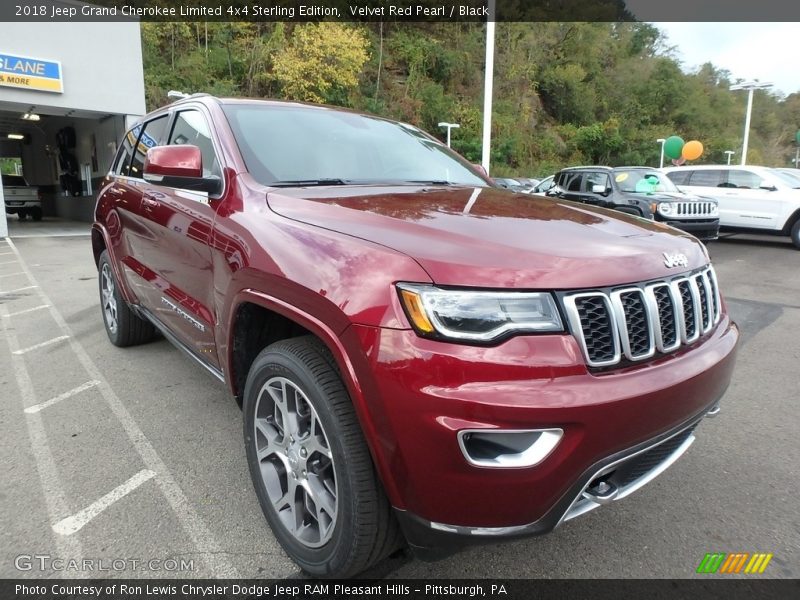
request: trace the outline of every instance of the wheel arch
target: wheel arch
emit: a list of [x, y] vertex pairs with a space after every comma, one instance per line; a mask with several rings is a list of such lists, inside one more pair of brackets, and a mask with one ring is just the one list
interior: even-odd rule
[[[347, 325], [338, 331], [316, 317], [291, 304], [271, 295], [252, 289], [244, 289], [236, 294], [226, 314], [230, 325], [226, 334], [226, 347], [220, 354], [229, 388], [241, 407], [244, 385], [250, 365], [264, 346], [287, 337], [274, 336], [263, 338], [255, 337], [258, 343], [251, 344], [246, 333], [253, 330], [247, 320], [248, 311], [262, 310], [262, 318], [270, 318], [279, 329], [289, 333], [288, 337], [310, 334], [319, 339], [330, 352], [338, 369], [343, 383], [348, 392], [374, 463], [385, 490], [390, 499], [395, 501], [400, 497], [389, 467], [377, 441], [378, 434], [370, 416], [371, 412], [355, 366], [342, 340], [342, 335], [348, 329]], [[237, 357], [237, 350], [244, 349], [245, 353]]]
[[793, 227], [800, 219], [800, 207], [792, 213], [786, 221], [782, 231], [783, 235], [790, 235]]

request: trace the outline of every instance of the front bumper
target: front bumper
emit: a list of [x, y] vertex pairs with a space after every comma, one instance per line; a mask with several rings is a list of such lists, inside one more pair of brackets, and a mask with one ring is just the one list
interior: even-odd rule
[[[344, 335], [345, 344], [358, 345], [364, 359], [353, 364], [370, 414], [361, 416], [373, 428], [365, 427], [375, 461], [410, 544], [419, 547], [456, 545], [501, 536], [544, 533], [585, 506], [572, 505], [598, 473], [612, 463], [687, 429], [714, 407], [729, 385], [739, 331], [724, 313], [719, 324], [705, 337], [682, 351], [644, 363], [603, 372], [589, 372], [574, 338], [568, 335], [518, 336], [490, 349], [421, 339], [411, 331], [352, 326]], [[461, 429], [490, 429], [563, 429], [564, 435], [552, 453], [536, 466], [523, 468], [488, 468], [468, 464], [456, 440]]]
[[[613, 501], [621, 500], [647, 484], [667, 469], [685, 453], [695, 440], [694, 431], [704, 416], [711, 418], [719, 413], [719, 406], [716, 402], [709, 410], [675, 429], [647, 442], [608, 457], [593, 465], [578, 477], [570, 489], [541, 519], [529, 524], [496, 528], [458, 526], [428, 521], [407, 511], [395, 510], [395, 515], [412, 549], [419, 558], [433, 560], [445, 557], [466, 544], [490, 543], [498, 540], [546, 534], [563, 523]], [[591, 492], [600, 482], [613, 485], [614, 493], [601, 498]]]
[[719, 218], [713, 219], [706, 219], [686, 221], [682, 220], [672, 220], [666, 219], [658, 221], [693, 235], [702, 241], [712, 241], [718, 239], [719, 229]]

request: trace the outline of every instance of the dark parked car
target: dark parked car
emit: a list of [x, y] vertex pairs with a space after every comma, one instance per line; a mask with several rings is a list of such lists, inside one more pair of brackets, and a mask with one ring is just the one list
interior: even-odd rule
[[[436, 139], [410, 125], [333, 108], [269, 101], [220, 99], [199, 94], [146, 115], [123, 139], [111, 171], [99, 194], [92, 234], [104, 325], [111, 343], [121, 347], [146, 342], [158, 331], [225, 385], [242, 407], [244, 445], [256, 496], [279, 543], [304, 570], [318, 576], [352, 576], [406, 543], [422, 556], [437, 557], [463, 544], [544, 533], [573, 518], [633, 493], [686, 452], [703, 417], [716, 414], [734, 368], [738, 331], [729, 316], [705, 247], [698, 240], [648, 221], [559, 200], [513, 194], [499, 188]], [[154, 397], [152, 411], [165, 407]]]
[[544, 194], [553, 187], [554, 183], [554, 174], [543, 179], [533, 187], [531, 193], [536, 194]]
[[547, 191], [547, 195], [607, 208], [661, 222], [692, 234], [703, 241], [717, 240], [719, 229], [719, 214], [717, 201], [711, 198], [698, 197], [680, 191], [664, 173], [645, 167], [606, 167], [593, 166], [567, 168], [556, 174], [553, 186]]

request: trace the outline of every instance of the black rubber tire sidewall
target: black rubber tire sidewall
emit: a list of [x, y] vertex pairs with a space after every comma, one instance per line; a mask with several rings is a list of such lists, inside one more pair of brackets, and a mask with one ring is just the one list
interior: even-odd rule
[[[337, 418], [323, 397], [323, 393], [318, 384], [299, 359], [291, 354], [273, 350], [270, 346], [258, 356], [251, 367], [245, 387], [243, 405], [244, 436], [248, 464], [256, 493], [263, 512], [281, 546], [306, 571], [317, 576], [338, 576], [349, 561], [355, 530], [357, 504], [349, 471], [346, 467], [349, 450], [343, 442], [347, 432], [342, 431]], [[283, 527], [268, 497], [262, 482], [253, 440], [253, 422], [257, 393], [268, 380], [276, 376], [285, 377], [299, 386], [314, 407], [325, 431], [333, 457], [337, 489], [338, 512], [336, 525], [331, 539], [320, 548], [310, 548], [300, 543]]]

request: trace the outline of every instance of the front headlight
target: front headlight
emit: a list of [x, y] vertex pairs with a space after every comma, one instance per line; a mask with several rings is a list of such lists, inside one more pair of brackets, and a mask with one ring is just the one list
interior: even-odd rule
[[554, 298], [550, 293], [538, 292], [502, 292], [441, 289], [431, 285], [401, 283], [397, 285], [401, 301], [408, 317], [415, 330], [422, 336], [446, 338], [458, 341], [489, 342], [513, 333], [534, 332], [552, 332], [563, 331], [563, 326]]
[[669, 216], [673, 214], [675, 209], [672, 203], [667, 202], [663, 202], [658, 204], [658, 209], [659, 213], [665, 216]]

